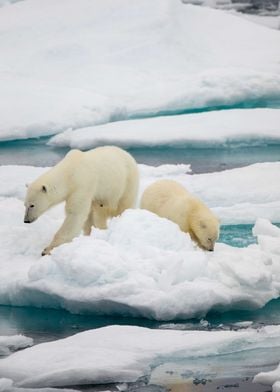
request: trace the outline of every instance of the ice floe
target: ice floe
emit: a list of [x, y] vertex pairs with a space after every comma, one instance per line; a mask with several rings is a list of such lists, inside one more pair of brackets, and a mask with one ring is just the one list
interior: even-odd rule
[[144, 0], [137, 4], [128, 0], [79, 0], [66, 0], [42, 2], [31, 0], [0, 8], [0, 40], [1, 62], [0, 74], [1, 92], [0, 140], [27, 138], [58, 133], [70, 127], [74, 129], [115, 120], [154, 115], [160, 113], [173, 113], [200, 108], [240, 105], [266, 105], [280, 97], [279, 58], [279, 32], [253, 23], [223, 11], [183, 4], [178, 0]]
[[33, 339], [20, 335], [15, 335], [13, 336], [0, 336], [0, 357], [3, 356], [9, 355], [10, 353], [19, 349], [22, 349], [33, 345]]
[[0, 361], [0, 377], [4, 376], [13, 380], [15, 387], [39, 387], [60, 386], [135, 381], [141, 376], [151, 374], [151, 369], [158, 366], [168, 359], [178, 360], [187, 358], [214, 357], [221, 356], [225, 358], [228, 354], [241, 353], [248, 349], [253, 350], [268, 349], [274, 347], [280, 347], [280, 326], [268, 326], [258, 330], [251, 329], [236, 331], [188, 331], [154, 330], [145, 328], [128, 326], [111, 326], [79, 333], [70, 337], [53, 342], [43, 343], [16, 353], [11, 356]]
[[264, 144], [271, 143], [276, 141], [280, 142], [279, 126], [280, 120], [280, 109], [236, 109], [232, 110], [217, 111], [202, 113], [173, 116], [168, 116], [146, 119], [114, 122], [102, 125], [66, 131], [52, 138], [49, 143], [50, 145], [61, 146], [67, 146], [72, 148], [87, 149], [106, 144], [112, 144], [125, 147], [146, 146], [162, 146], [160, 145], [183, 147], [184, 145], [193, 146], [197, 144], [207, 146], [232, 146]]
[[[180, 231], [178, 226], [147, 211], [141, 210], [127, 210], [122, 216], [112, 220], [107, 230], [95, 230], [90, 238], [81, 236], [70, 243], [61, 246], [54, 250], [51, 256], [41, 258], [39, 254], [61, 223], [62, 211], [54, 210], [44, 216], [32, 225], [24, 225], [22, 221], [23, 213], [23, 206], [20, 200], [9, 198], [0, 201], [0, 207], [3, 212], [0, 228], [1, 259], [0, 264], [0, 304], [31, 305], [42, 307], [64, 308], [74, 313], [89, 312], [100, 314], [113, 314], [145, 317], [160, 320], [166, 320], [204, 316], [210, 309], [251, 309], [264, 306], [269, 300], [279, 297], [280, 255], [280, 229], [275, 227], [274, 236], [270, 236], [271, 227], [265, 235], [260, 235], [259, 243], [245, 248], [236, 248], [218, 242], [213, 253], [203, 252], [195, 247], [188, 236]], [[270, 225], [265, 220], [265, 227]]]

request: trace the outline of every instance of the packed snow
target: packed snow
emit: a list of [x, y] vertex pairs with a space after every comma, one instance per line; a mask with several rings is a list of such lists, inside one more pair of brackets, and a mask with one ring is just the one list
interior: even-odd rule
[[83, 332], [67, 338], [52, 342], [44, 343], [14, 354], [0, 361], [0, 377], [4, 376], [13, 380], [15, 386], [26, 387], [35, 387], [58, 386], [136, 381], [140, 376], [151, 374], [151, 369], [170, 359], [177, 360], [189, 358], [197, 359], [201, 357], [215, 357], [220, 356], [224, 358], [234, 353], [241, 353], [249, 349], [256, 350], [280, 347], [280, 326], [268, 326], [258, 330], [251, 329], [236, 331], [190, 331], [156, 330], [138, 327], [126, 326], [111, 326]]
[[254, 377], [254, 382], [264, 384], [273, 386], [272, 387], [272, 391], [275, 392], [280, 392], [280, 363], [277, 369], [267, 372], [262, 372], [258, 374]]
[[30, 338], [20, 335], [15, 335], [13, 336], [0, 336], [0, 357], [5, 356], [11, 354], [11, 352], [28, 347], [33, 345], [33, 340]]
[[220, 145], [224, 146], [231, 145], [251, 145], [277, 141], [280, 142], [279, 124], [280, 122], [280, 109], [235, 109], [237, 110], [216, 111], [196, 114], [192, 114], [136, 120], [114, 122], [102, 125], [73, 130], [68, 130], [52, 138], [49, 143], [50, 145], [61, 146], [67, 146], [72, 148], [87, 149], [106, 144], [111, 144], [125, 147], [142, 146], [153, 146], [168, 145], [181, 147], [185, 145], [194, 145], [202, 142], [207, 146]]
[[81, 237], [54, 250], [51, 256], [41, 258], [40, 254], [46, 243], [50, 241], [63, 219], [63, 206], [52, 209], [31, 225], [23, 225], [24, 208], [22, 200], [25, 192], [24, 183], [36, 177], [45, 169], [24, 167], [0, 167], [0, 209], [1, 213], [0, 234], [1, 259], [0, 264], [0, 303], [5, 304], [63, 308], [75, 313], [86, 312], [140, 316], [161, 320], [202, 316], [212, 309], [250, 309], [260, 307], [270, 300], [279, 296], [280, 257], [279, 244], [280, 230], [261, 215], [266, 211], [275, 219], [280, 210], [274, 207], [279, 203], [279, 163], [253, 165], [247, 168], [235, 169], [226, 172], [197, 175], [186, 174], [189, 170], [189, 166], [180, 165], [176, 167], [171, 165], [155, 168], [140, 166], [142, 177], [141, 190], [154, 179], [163, 176], [179, 180], [191, 190], [203, 198], [224, 220], [246, 221], [252, 212], [261, 220], [257, 221], [254, 231], [259, 243], [243, 248], [235, 248], [221, 243], [217, 244], [214, 252], [208, 253], [196, 248], [188, 236], [180, 231], [177, 225], [143, 210], [128, 210], [120, 217], [112, 219], [107, 230], [94, 230], [90, 237]]
[[1, 90], [0, 140], [6, 140], [35, 137], [112, 121], [201, 108], [238, 105], [262, 105], [280, 98], [280, 71], [279, 32], [250, 22], [239, 17], [222, 11], [185, 4], [178, 0], [144, 0], [136, 3], [129, 0], [52, 0], [44, 2], [29, 0], [0, 8], [0, 40], [1, 62], [0, 72]]

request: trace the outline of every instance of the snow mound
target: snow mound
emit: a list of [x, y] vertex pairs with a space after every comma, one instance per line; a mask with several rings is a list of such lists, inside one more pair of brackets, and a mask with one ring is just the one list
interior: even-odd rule
[[145, 210], [128, 210], [120, 217], [112, 219], [107, 230], [95, 230], [90, 237], [81, 236], [55, 249], [51, 256], [39, 257], [41, 251], [53, 235], [60, 223], [57, 211], [46, 215], [32, 225], [22, 224], [23, 208], [21, 202], [10, 199], [2, 204], [7, 211], [0, 227], [0, 244], [1, 248], [0, 277], [2, 283], [0, 289], [0, 303], [5, 304], [63, 308], [75, 313], [90, 312], [101, 314], [111, 314], [135, 316], [161, 320], [169, 320], [202, 316], [212, 309], [251, 309], [264, 306], [268, 301], [279, 296], [280, 256], [280, 229], [275, 228], [274, 238], [270, 236], [270, 229], [266, 232], [265, 224], [263, 230], [268, 235], [261, 235], [258, 240], [258, 244], [242, 248], [236, 248], [220, 243], [216, 244], [214, 253], [205, 252], [195, 247], [189, 236], [180, 231], [178, 226]]
[[4, 375], [14, 381], [15, 386], [26, 387], [40, 387], [122, 382], [128, 382], [135, 381], [141, 376], [150, 374], [151, 368], [159, 365], [168, 359], [195, 358], [217, 356], [235, 353], [240, 353], [247, 349], [255, 349], [274, 347], [280, 347], [280, 326], [268, 326], [258, 330], [251, 329], [236, 331], [191, 331], [153, 330], [145, 328], [128, 326], [111, 326], [79, 333], [70, 337], [52, 342], [44, 343], [14, 354], [0, 362], [0, 377]]
[[191, 114], [138, 120], [122, 121], [91, 127], [73, 130], [68, 130], [52, 138], [48, 144], [58, 146], [67, 146], [73, 148], [86, 149], [107, 144], [111, 144], [125, 147], [146, 146], [150, 147], [162, 145], [175, 146], [181, 147], [185, 144], [192, 145], [200, 144], [220, 146], [225, 147], [229, 145], [242, 144], [254, 145], [254, 141], [262, 144], [262, 140], [266, 143], [276, 141], [280, 141], [279, 129], [280, 117], [280, 110], [274, 109], [237, 109], [233, 110], [218, 111], [196, 114]]
[[33, 339], [26, 337], [22, 335], [15, 335], [13, 336], [0, 336], [0, 357], [5, 356], [11, 354], [11, 352], [28, 347], [33, 345]]
[[247, 21], [222, 11], [182, 4], [179, 0], [142, 0], [139, 4], [128, 0], [79, 0], [65, 0], [41, 2], [30, 0], [0, 8], [0, 41], [1, 63], [0, 73], [1, 91], [0, 139], [5, 140], [35, 137], [54, 134], [69, 128], [79, 128], [111, 121], [165, 113], [173, 113], [200, 108], [267, 105], [280, 99], [279, 32]]

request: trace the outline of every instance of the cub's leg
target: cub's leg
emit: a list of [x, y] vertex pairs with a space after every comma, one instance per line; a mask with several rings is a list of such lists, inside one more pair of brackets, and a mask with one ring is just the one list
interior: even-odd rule
[[83, 228], [83, 232], [85, 236], [89, 236], [91, 233], [92, 227], [94, 223], [93, 210], [93, 202], [91, 205], [90, 211], [87, 218], [86, 222], [84, 224]]
[[93, 203], [92, 214], [93, 220], [93, 224], [96, 228], [103, 229], [107, 229], [107, 219], [111, 216], [113, 216], [110, 213], [110, 208], [100, 203], [95, 203], [97, 202]]

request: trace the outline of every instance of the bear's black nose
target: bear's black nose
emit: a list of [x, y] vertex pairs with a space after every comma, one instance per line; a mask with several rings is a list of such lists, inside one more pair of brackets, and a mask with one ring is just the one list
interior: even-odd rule
[[25, 223], [31, 223], [30, 220], [25, 219], [24, 222]]

